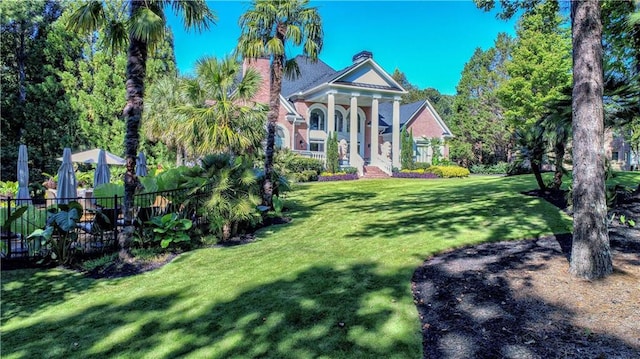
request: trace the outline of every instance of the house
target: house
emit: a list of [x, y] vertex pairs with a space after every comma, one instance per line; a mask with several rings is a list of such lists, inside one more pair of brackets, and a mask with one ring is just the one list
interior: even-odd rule
[[[452, 136], [450, 130], [427, 99], [410, 104], [400, 105], [402, 96], [408, 93], [390, 75], [375, 62], [371, 52], [363, 51], [353, 56], [351, 65], [341, 70], [335, 70], [320, 60], [312, 62], [302, 55], [294, 59], [299, 67], [300, 75], [294, 79], [283, 78], [279, 113], [276, 131], [276, 146], [293, 150], [302, 154], [323, 160], [326, 158], [327, 139], [330, 133], [337, 132], [341, 162], [357, 168], [362, 175], [365, 165], [376, 166], [390, 175], [392, 167], [400, 167], [400, 131], [405, 128], [414, 135], [416, 161], [430, 162], [432, 153], [430, 139], [435, 138], [443, 140]], [[269, 58], [244, 60], [243, 74], [249, 66], [255, 68], [264, 79], [255, 101], [269, 104]], [[448, 158], [448, 148], [445, 141], [437, 149], [443, 157]]]
[[625, 141], [624, 136], [623, 136], [615, 131], [609, 129], [605, 131], [605, 155], [612, 162], [610, 162], [612, 169], [625, 171], [632, 170], [638, 170], [639, 160], [638, 155], [629, 142]]

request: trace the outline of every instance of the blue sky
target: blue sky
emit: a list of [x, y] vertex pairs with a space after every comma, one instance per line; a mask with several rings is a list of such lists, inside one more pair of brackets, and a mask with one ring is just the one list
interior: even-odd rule
[[[515, 19], [507, 22], [495, 18], [495, 13], [486, 13], [476, 8], [472, 1], [311, 1], [312, 5], [318, 7], [323, 21], [324, 33], [324, 47], [320, 55], [321, 60], [337, 70], [349, 65], [353, 54], [363, 50], [371, 51], [376, 62], [391, 74], [396, 67], [405, 73], [409, 81], [420, 88], [433, 87], [446, 94], [454, 94], [463, 67], [478, 46], [483, 49], [491, 48], [498, 32], [515, 33]], [[240, 33], [238, 22], [239, 16], [251, 6], [249, 1], [216, 1], [208, 3], [218, 17], [218, 23], [205, 33], [185, 32], [181, 22], [169, 11], [167, 12], [169, 23], [174, 33], [177, 64], [181, 74], [191, 73], [197, 59], [206, 56], [223, 57], [232, 53]], [[288, 51], [289, 56], [298, 55], [293, 51]]]

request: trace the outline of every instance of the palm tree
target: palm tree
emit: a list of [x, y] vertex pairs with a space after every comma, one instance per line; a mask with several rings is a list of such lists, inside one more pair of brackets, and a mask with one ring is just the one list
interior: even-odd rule
[[177, 135], [175, 131], [176, 123], [183, 121], [183, 117], [174, 110], [181, 105], [184, 99], [179, 90], [182, 79], [172, 76], [166, 76], [155, 81], [149, 89], [145, 103], [143, 115], [142, 130], [149, 140], [160, 141], [166, 145], [170, 150], [175, 149], [177, 153], [176, 160], [176, 165], [183, 165], [186, 154], [184, 145], [178, 141]]
[[220, 60], [211, 57], [198, 60], [196, 67], [196, 77], [183, 80], [180, 90], [184, 102], [175, 108], [175, 112], [182, 120], [175, 122], [173, 132], [176, 136], [176, 141], [184, 146], [191, 155], [198, 157], [213, 153], [225, 152], [235, 154], [256, 153], [264, 136], [264, 125], [266, 121], [266, 106], [252, 102], [259, 88], [261, 77], [254, 69], [248, 69], [242, 78], [238, 81], [241, 68], [237, 62], [230, 58]]
[[245, 59], [254, 59], [265, 57], [270, 57], [270, 69], [269, 110], [267, 126], [267, 134], [265, 150], [265, 177], [262, 190], [262, 201], [265, 206], [272, 208], [273, 184], [272, 175], [276, 122], [278, 118], [280, 106], [280, 96], [283, 74], [290, 76], [300, 75], [294, 59], [287, 59], [285, 52], [285, 46], [288, 42], [297, 47], [302, 46], [303, 53], [313, 61], [317, 60], [322, 47], [323, 32], [321, 19], [316, 8], [308, 6], [309, 0], [254, 0], [252, 8], [242, 15], [239, 22], [242, 30], [237, 49], [237, 53]]
[[67, 26], [72, 30], [79, 32], [91, 32], [102, 29], [107, 36], [104, 40], [113, 51], [122, 50], [128, 41], [126, 75], [126, 104], [123, 110], [126, 125], [125, 142], [126, 171], [125, 180], [124, 212], [126, 223], [131, 223], [132, 218], [133, 196], [138, 183], [135, 173], [136, 159], [139, 142], [139, 132], [142, 115], [145, 84], [146, 63], [149, 49], [153, 49], [163, 38], [166, 27], [165, 8], [170, 8], [178, 15], [182, 15], [185, 27], [200, 30], [208, 29], [210, 25], [214, 23], [215, 17], [204, 0], [190, 0], [186, 1], [170, 0], [132, 0], [121, 2], [121, 11], [115, 13], [128, 12], [128, 18], [107, 18], [105, 7], [115, 3], [96, 0], [91, 0], [84, 3], [70, 16]]

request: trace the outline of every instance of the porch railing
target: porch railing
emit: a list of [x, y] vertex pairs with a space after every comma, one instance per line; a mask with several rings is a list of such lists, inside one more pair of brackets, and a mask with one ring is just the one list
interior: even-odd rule
[[393, 175], [393, 168], [392, 163], [389, 159], [385, 158], [379, 154], [375, 154], [373, 157], [372, 165], [375, 165], [388, 175], [391, 176]]
[[297, 150], [293, 152], [300, 154], [302, 156], [311, 158], [316, 159], [322, 161], [323, 164], [326, 165], [326, 155], [324, 152], [314, 151], [303, 151]]

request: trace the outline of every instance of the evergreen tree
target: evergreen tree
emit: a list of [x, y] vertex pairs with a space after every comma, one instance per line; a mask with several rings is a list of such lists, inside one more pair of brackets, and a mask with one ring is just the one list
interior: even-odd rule
[[330, 132], [327, 143], [326, 166], [327, 171], [332, 173], [336, 173], [339, 169], [339, 159], [338, 138], [336, 132]]
[[511, 135], [513, 131], [512, 127], [505, 123], [503, 114], [505, 110], [498, 99], [497, 92], [498, 87], [508, 78], [505, 65], [510, 57], [513, 46], [513, 41], [508, 35], [501, 33], [496, 39], [493, 47], [485, 51], [478, 48], [464, 67], [457, 88], [457, 93], [453, 102], [453, 114], [448, 122], [452, 132], [457, 136], [449, 142], [451, 158], [465, 166], [469, 166], [474, 163], [491, 164], [501, 161], [509, 160], [512, 143]]
[[414, 147], [413, 134], [407, 131], [405, 127], [401, 131], [401, 151], [400, 155], [401, 165], [402, 169], [407, 169], [409, 170], [414, 169]]

